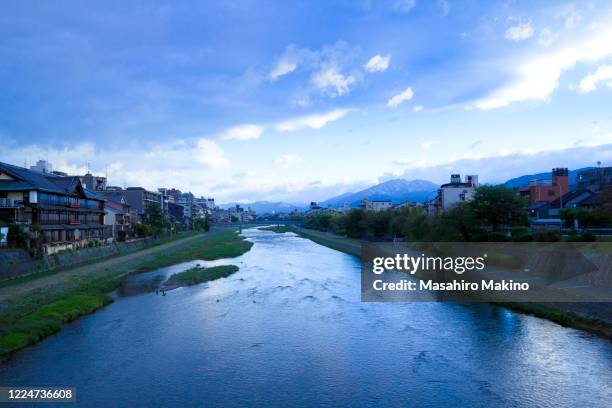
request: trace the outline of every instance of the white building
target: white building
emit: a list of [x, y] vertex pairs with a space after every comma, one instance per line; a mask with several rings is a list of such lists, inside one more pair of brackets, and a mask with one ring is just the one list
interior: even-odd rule
[[391, 200], [371, 200], [365, 199], [367, 200], [363, 200], [361, 206], [365, 211], [382, 212], [392, 208], [393, 205]]
[[451, 183], [443, 184], [440, 189], [436, 201], [436, 207], [437, 211], [445, 211], [456, 206], [460, 203], [470, 201], [473, 197], [478, 187], [478, 175], [467, 175], [464, 182], [461, 182], [461, 178], [459, 174], [451, 174]]

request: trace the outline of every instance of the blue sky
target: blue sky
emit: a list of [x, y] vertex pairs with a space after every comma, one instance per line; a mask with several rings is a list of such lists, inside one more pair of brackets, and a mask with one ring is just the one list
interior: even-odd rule
[[21, 165], [47, 157], [59, 171], [84, 172], [88, 165], [94, 173], [108, 174], [111, 183], [124, 186], [175, 187], [227, 201], [280, 200], [298, 202], [323, 199], [394, 177], [421, 178], [443, 183], [451, 172], [478, 174], [483, 182], [498, 182], [517, 175], [563, 166], [572, 168], [612, 162], [612, 5], [608, 2], [521, 2], [375, 0], [322, 2], [252, 1], [196, 2], [107, 1], [95, 5], [74, 1], [4, 1], [0, 7], [0, 160]]

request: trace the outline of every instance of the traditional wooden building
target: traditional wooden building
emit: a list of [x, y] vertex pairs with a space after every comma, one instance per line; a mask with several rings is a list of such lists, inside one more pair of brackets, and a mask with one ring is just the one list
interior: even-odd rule
[[105, 204], [104, 200], [85, 189], [78, 177], [67, 177], [49, 173], [34, 171], [0, 162], [0, 219], [6, 223], [16, 223], [22, 225], [26, 231], [38, 230], [42, 235], [44, 245], [62, 243], [84, 243], [92, 240], [105, 238], [105, 228], [104, 224]]

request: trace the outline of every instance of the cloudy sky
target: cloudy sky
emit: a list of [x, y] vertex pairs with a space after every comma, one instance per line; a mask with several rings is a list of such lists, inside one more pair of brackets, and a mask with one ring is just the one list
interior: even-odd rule
[[219, 201], [281, 200], [299, 202], [318, 200], [395, 177], [422, 178], [444, 183], [451, 172], [478, 173], [482, 181], [494, 183], [525, 173], [546, 171], [555, 166], [579, 167], [612, 162], [612, 6], [611, 2], [406, 0], [165, 2], [141, 1], [107, 1], [94, 4], [75, 1], [9, 1], [0, 4], [0, 161], [23, 165], [47, 157], [58, 171], [107, 173], [111, 184], [126, 186], [173, 187], [215, 197]]

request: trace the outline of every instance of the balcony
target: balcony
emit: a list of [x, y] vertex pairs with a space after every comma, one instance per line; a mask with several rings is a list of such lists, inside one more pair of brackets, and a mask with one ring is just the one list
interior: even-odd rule
[[15, 200], [8, 198], [0, 198], [0, 208], [19, 208], [23, 207], [23, 201], [19, 200]]
[[78, 220], [70, 220], [68, 224], [71, 225], [79, 225], [82, 223]]

